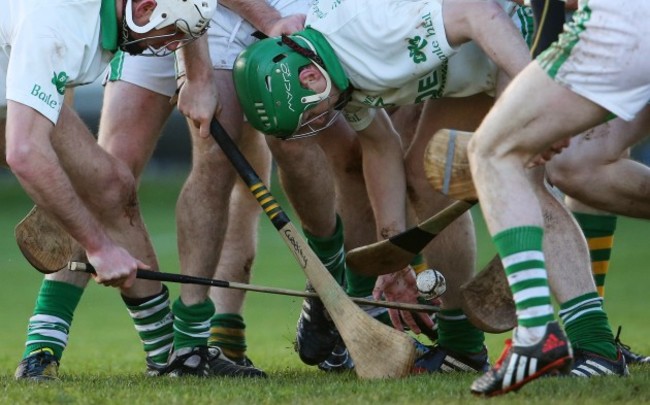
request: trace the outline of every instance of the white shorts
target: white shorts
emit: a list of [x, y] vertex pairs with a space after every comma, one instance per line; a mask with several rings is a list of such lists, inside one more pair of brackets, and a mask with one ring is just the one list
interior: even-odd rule
[[559, 40], [537, 58], [538, 63], [555, 81], [608, 110], [627, 121], [631, 120], [650, 100], [650, 26], [650, 1], [640, 1], [621, 3], [604, 0], [590, 0], [582, 2], [583, 7], [574, 14], [573, 20], [567, 27]]
[[100, 48], [100, 14], [101, 0], [89, 0], [81, 2], [73, 0], [31, 1], [10, 2], [9, 0], [0, 0], [0, 9], [2, 13], [0, 20], [0, 73], [3, 81], [0, 99], [1, 109], [6, 109], [7, 100], [11, 100], [33, 108], [56, 125], [62, 105], [66, 88], [93, 82], [101, 74], [112, 55]]
[[[151, 57], [133, 56], [119, 52], [111, 64], [105, 80], [114, 81], [120, 80], [131, 83], [157, 93], [171, 97], [176, 89], [176, 76], [182, 74], [175, 65], [174, 56], [170, 55], [165, 57]], [[207, 33], [210, 53], [214, 69], [221, 69], [230, 70], [240, 52], [256, 40], [252, 35], [256, 30], [253, 26], [234, 12], [219, 3]], [[309, 6], [309, 0], [267, 0], [269, 4], [275, 7], [283, 16], [300, 13], [305, 14]]]

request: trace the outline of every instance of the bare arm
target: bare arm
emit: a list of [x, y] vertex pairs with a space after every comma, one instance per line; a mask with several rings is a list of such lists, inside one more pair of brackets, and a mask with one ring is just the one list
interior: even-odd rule
[[271, 6], [264, 0], [222, 0], [221, 3], [235, 12], [245, 19], [258, 30], [270, 36], [276, 36], [282, 34], [289, 34], [302, 29], [304, 27], [305, 15], [301, 14], [296, 14], [283, 17], [278, 10]]
[[525, 67], [531, 60], [528, 48], [521, 34], [500, 5], [494, 1], [460, 0], [445, 0], [443, 4], [443, 16], [446, 34], [449, 44], [455, 47], [471, 40], [477, 43], [490, 59], [511, 79]]
[[[135, 279], [135, 269], [147, 266], [135, 259], [125, 250], [114, 243], [96, 218], [82, 202], [62, 167], [50, 141], [54, 128], [50, 121], [32, 108], [9, 100], [7, 113], [6, 138], [6, 156], [7, 162], [25, 190], [39, 207], [52, 214], [68, 233], [77, 240], [86, 251], [89, 260], [97, 268], [97, 281], [109, 285], [130, 287]], [[65, 119], [68, 107], [64, 105], [57, 130], [65, 131]]]
[[404, 230], [406, 225], [406, 182], [401, 141], [384, 109], [379, 109], [371, 123], [367, 128], [358, 132], [363, 154], [363, 171], [369, 197], [376, 220], [378, 237], [384, 239], [394, 235]]
[[[367, 128], [359, 132], [359, 137], [362, 149], [364, 176], [369, 197], [376, 221], [379, 239], [385, 239], [403, 231], [406, 226], [406, 182], [401, 141], [384, 109], [378, 110], [373, 120]], [[418, 294], [413, 270], [409, 266], [401, 271], [378, 278], [373, 295], [378, 299], [383, 295], [387, 300], [405, 302], [417, 302]], [[421, 333], [420, 329], [413, 317], [417, 316], [429, 327], [433, 326], [430, 318], [423, 314], [414, 315], [405, 311], [389, 310], [392, 323], [398, 329], [403, 329], [402, 318], [410, 329], [416, 333]]]
[[179, 65], [184, 67], [185, 73], [184, 81], [180, 87], [178, 97], [178, 109], [199, 128], [200, 137], [210, 137], [209, 127], [210, 122], [218, 108], [218, 91], [214, 77], [207, 39], [207, 34], [202, 37], [181, 48], [177, 53]]

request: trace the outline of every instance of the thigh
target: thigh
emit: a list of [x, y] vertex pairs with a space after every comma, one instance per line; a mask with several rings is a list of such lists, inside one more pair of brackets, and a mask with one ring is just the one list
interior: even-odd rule
[[99, 130], [98, 141], [101, 146], [111, 154], [125, 163], [136, 177], [140, 176], [151, 156], [165, 123], [171, 112], [173, 107], [169, 102], [169, 97], [125, 81], [111, 81], [106, 84]]
[[629, 148], [639, 142], [647, 136], [650, 129], [650, 106], [646, 106], [632, 121], [628, 122], [618, 118], [589, 130], [572, 139], [569, 147], [556, 156], [548, 164], [552, 166], [556, 164], [591, 165], [605, 165], [629, 156]]
[[605, 121], [608, 112], [597, 104], [575, 93], [554, 81], [535, 63], [531, 63], [511, 83], [482, 122], [479, 136], [473, 136], [474, 146], [486, 148], [481, 153], [497, 156], [516, 153], [526, 163], [538, 154], [546, 150], [556, 141], [573, 136]]

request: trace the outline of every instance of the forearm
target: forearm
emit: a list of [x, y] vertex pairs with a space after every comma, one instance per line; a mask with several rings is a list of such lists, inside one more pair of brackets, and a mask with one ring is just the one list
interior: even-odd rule
[[497, 3], [484, 1], [468, 3], [461, 1], [445, 1], [443, 9], [443, 14], [447, 39], [452, 46], [458, 46], [470, 40], [476, 42], [489, 58], [511, 79], [523, 69], [531, 60], [528, 48], [520, 33], [504, 10]]
[[184, 83], [179, 87], [177, 103], [179, 111], [189, 119], [195, 127], [199, 128], [199, 136], [206, 138], [210, 136], [209, 126], [211, 121], [218, 109], [218, 91], [208, 47], [207, 36], [203, 35], [202, 37], [182, 48], [178, 53], [180, 67], [185, 69]]
[[400, 140], [398, 135], [394, 130], [386, 113], [382, 110], [377, 113], [375, 118], [368, 128], [360, 132], [360, 140], [363, 157], [363, 169], [368, 194], [376, 221], [378, 237], [382, 239], [389, 237], [404, 230], [406, 225], [406, 184], [402, 149]]
[[209, 50], [207, 35], [202, 35], [201, 37], [180, 48], [176, 53], [179, 66], [183, 69], [187, 80], [206, 81], [212, 81], [212, 63]]
[[268, 4], [266, 0], [222, 0], [221, 3], [222, 4], [235, 12], [261, 32], [268, 33], [274, 23], [281, 19], [281, 14], [273, 7]]
[[70, 235], [74, 238], [88, 251], [97, 251], [109, 240], [107, 234], [82, 202], [75, 191], [67, 175], [62, 168], [48, 138], [52, 130], [52, 123], [37, 112], [22, 104], [10, 102], [11, 105], [6, 133], [7, 145], [7, 162], [25, 190], [37, 205], [51, 213]]

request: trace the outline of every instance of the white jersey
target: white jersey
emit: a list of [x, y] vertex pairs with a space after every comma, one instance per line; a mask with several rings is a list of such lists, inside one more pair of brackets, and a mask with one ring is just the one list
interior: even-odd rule
[[[462, 97], [485, 92], [494, 92], [496, 80], [496, 67], [477, 45], [470, 42], [453, 49], [447, 41], [442, 15], [442, 0], [313, 0], [306, 24], [324, 34], [337, 55], [354, 89], [351, 100], [344, 114], [356, 130], [367, 126], [373, 115], [368, 109], [402, 105], [416, 104], [432, 98], [449, 97]], [[532, 21], [529, 17], [522, 18], [521, 13], [530, 13], [528, 9], [524, 9], [504, 0], [503, 4], [511, 14], [515, 23], [523, 32], [530, 33]], [[527, 23], [527, 27], [522, 27], [522, 22]]]
[[[102, 48], [100, 12], [102, 0], [0, 0], [0, 72], [5, 84], [0, 90], [0, 109], [6, 109], [6, 99], [23, 104], [35, 109], [56, 124], [63, 102], [65, 88], [91, 82], [101, 74], [112, 57], [112, 53]], [[115, 9], [113, 1], [103, 0], [113, 7], [106, 15], [107, 24], [112, 24], [112, 32], [116, 33]], [[112, 41], [116, 43], [116, 35]]]
[[[120, 52], [111, 63], [107, 79], [111, 81], [121, 80], [160, 94], [171, 97], [176, 89], [176, 77], [177, 73], [173, 55], [156, 58], [129, 55]], [[254, 42], [256, 38], [251, 35], [257, 30], [236, 13], [219, 3], [207, 31], [210, 55], [214, 69], [231, 70], [235, 60], [241, 51]], [[274, 7], [283, 16], [294, 14], [306, 14], [309, 4], [308, 0], [267, 0], [267, 3]]]
[[625, 2], [623, 7], [620, 3], [604, 0], [589, 0], [581, 2], [581, 9], [574, 13], [572, 22], [565, 26], [565, 31], [558, 42], [554, 44], [537, 58], [537, 62], [544, 68], [555, 81], [613, 113], [625, 120], [631, 120], [650, 101], [650, 26], [647, 21], [650, 16], [650, 1], [640, 0]]

